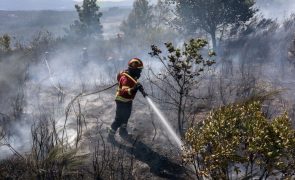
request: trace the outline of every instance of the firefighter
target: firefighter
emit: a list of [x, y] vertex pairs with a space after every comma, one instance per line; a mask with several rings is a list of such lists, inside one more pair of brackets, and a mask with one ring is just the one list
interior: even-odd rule
[[113, 138], [118, 128], [120, 128], [119, 133], [121, 136], [128, 135], [128, 133], [126, 129], [128, 121], [130, 117], [132, 108], [132, 102], [135, 96], [138, 91], [142, 92], [145, 97], [147, 95], [146, 94], [143, 89], [143, 87], [138, 81], [139, 77], [140, 78], [143, 67], [143, 65], [142, 61], [138, 58], [132, 58], [128, 63], [128, 69], [119, 73], [117, 77], [118, 83], [118, 87], [115, 100], [116, 104], [116, 112], [115, 119], [111, 126], [109, 130], [109, 138]]

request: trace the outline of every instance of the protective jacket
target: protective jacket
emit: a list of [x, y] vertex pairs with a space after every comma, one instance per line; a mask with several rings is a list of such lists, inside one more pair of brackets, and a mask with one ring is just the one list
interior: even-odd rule
[[136, 94], [136, 91], [132, 91], [132, 87], [133, 89], [137, 83], [137, 80], [133, 78], [129, 75], [127, 71], [123, 71], [119, 73], [117, 77], [118, 83], [119, 84], [118, 87], [116, 95], [116, 101], [127, 102], [131, 102], [134, 98]]

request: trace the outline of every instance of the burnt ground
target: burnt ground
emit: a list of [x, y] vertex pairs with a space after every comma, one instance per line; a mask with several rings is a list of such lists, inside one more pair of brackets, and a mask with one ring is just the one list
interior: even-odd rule
[[[183, 178], [185, 168], [182, 166], [176, 163], [171, 161], [168, 157], [165, 156], [160, 154], [152, 149], [146, 144], [137, 137], [135, 137], [128, 133], [129, 134], [122, 134], [121, 132], [120, 137], [125, 141], [123, 142], [117, 141], [116, 139], [110, 140], [111, 143], [118, 148], [125, 150], [128, 154], [135, 157], [135, 159], [143, 163], [147, 164], [152, 174], [159, 177], [169, 179], [184, 179], [184, 176]], [[128, 143], [132, 144], [132, 147], [126, 145], [124, 144]]]
[[91, 137], [91, 142], [97, 142], [97, 137], [100, 136], [104, 141], [108, 142], [107, 145], [125, 152], [127, 156], [134, 157], [137, 174], [140, 174], [140, 177], [135, 177], [141, 179], [187, 179], [185, 172], [185, 168], [181, 164], [181, 158], [180, 151], [169, 139], [163, 130], [157, 119], [140, 93], [138, 94], [134, 102], [131, 118], [129, 120], [127, 129], [129, 134], [123, 134], [118, 130], [114, 138], [114, 139], [109, 140], [107, 130], [113, 121], [115, 114], [115, 105], [113, 91], [112, 89], [111, 91], [97, 95], [91, 96], [84, 100], [86, 104], [85, 110], [87, 119], [88, 129], [85, 133], [85, 141], [79, 146], [93, 146], [87, 139]]

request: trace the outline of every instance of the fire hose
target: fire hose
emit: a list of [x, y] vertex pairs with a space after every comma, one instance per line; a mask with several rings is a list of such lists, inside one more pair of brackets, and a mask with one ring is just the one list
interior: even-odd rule
[[[103, 89], [92, 92], [86, 93], [80, 93], [72, 99], [70, 103], [68, 105], [66, 109], [68, 109], [70, 106], [77, 98], [82, 97], [88, 96], [91, 95], [100, 93], [110, 89], [116, 86], [117, 85], [119, 84], [117, 83], [116, 83], [112, 85]], [[142, 86], [139, 90], [142, 94], [144, 97], [148, 96], [148, 95], [145, 91], [143, 87]]]
[[[66, 113], [66, 117], [69, 112], [70, 108], [75, 101], [80, 97], [83, 97], [91, 95], [100, 93], [108, 90], [118, 85], [118, 83], [116, 83], [103, 89], [99, 90], [93, 92], [85, 93], [82, 92], [75, 96], [68, 104], [65, 110]], [[47, 60], [48, 52], [44, 53], [46, 54], [44, 60], [46, 66], [49, 74], [49, 76], [51, 83], [53, 86], [55, 88], [61, 93], [65, 95], [66, 93], [54, 83], [51, 70], [49, 64]], [[142, 94], [146, 99], [147, 94], [142, 86], [138, 89]]]
[[119, 84], [117, 83], [116, 83], [112, 85], [103, 89], [99, 90], [93, 92], [85, 93], [82, 92], [75, 96], [70, 102], [67, 106], [66, 111], [67, 113], [68, 111], [70, 108], [70, 107], [77, 98], [82, 97], [83, 97], [99, 93], [103, 92], [112, 88], [116, 86], [117, 85]]
[[[160, 110], [155, 104], [148, 96], [148, 95], [145, 91], [142, 85], [138, 84], [140, 85], [140, 88], [138, 89], [142, 94], [147, 100], [149, 104], [157, 115], [158, 116], [161, 123], [168, 133], [174, 140], [180, 149], [184, 148], [183, 147], [183, 144], [181, 140], [176, 133], [173, 128], [169, 123], [169, 122], [165, 117]], [[106, 91], [118, 85], [118, 83], [116, 83], [114, 84], [109, 86], [103, 89], [98, 90], [93, 92], [84, 93], [82, 92], [77, 95], [70, 101], [65, 110], [66, 114], [66, 119], [67, 119], [69, 111], [74, 102], [80, 97], [83, 97], [99, 93]], [[48, 69], [49, 74], [50, 78], [52, 78], [50, 68], [46, 59], [45, 57], [45, 60], [44, 60]], [[60, 92], [64, 94], [65, 94], [64, 91], [63, 91], [55, 85], [53, 84], [54, 87]], [[53, 83], [53, 79], [51, 82]]]
[[[75, 96], [70, 102], [67, 106], [66, 111], [67, 113], [70, 108], [70, 107], [72, 104], [77, 98], [91, 95], [103, 92], [112, 88], [116, 86], [117, 85], [119, 84], [117, 83], [116, 83], [112, 85], [103, 89], [99, 90], [93, 92], [85, 93], [82, 92]], [[52, 75], [52, 71], [51, 70], [48, 62], [47, 59], [48, 52], [44, 53], [46, 54], [44, 60], [46, 66], [48, 71], [49, 76], [51, 83], [56, 90], [57, 88], [57, 92], [58, 91], [62, 94], [66, 95], [65, 91], [64, 91], [60, 88], [54, 83]]]
[[[91, 95], [103, 92], [104, 91], [108, 90], [112, 88], [117, 85], [119, 84], [117, 83], [114, 84], [101, 90], [96, 91], [87, 93], [80, 93], [76, 96], [75, 97], [71, 102], [75, 101], [78, 97], [82, 96], [82, 97]], [[66, 94], [65, 92], [54, 83], [51, 70], [46, 57], [45, 56], [44, 61], [45, 63], [48, 71], [51, 82], [54, 88], [56, 88], [60, 93], [65, 94]], [[141, 88], [139, 90], [142, 94], [145, 98], [148, 94], [145, 91], [143, 87], [141, 86]], [[48, 53], [49, 52], [44, 53], [47, 55]]]

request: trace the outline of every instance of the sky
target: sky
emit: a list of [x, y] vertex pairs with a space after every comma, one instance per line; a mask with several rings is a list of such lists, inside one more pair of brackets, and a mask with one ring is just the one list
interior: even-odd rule
[[[125, 1], [123, 0], [100, 0], [103, 1], [109, 1], [116, 2]], [[82, 2], [84, 0], [74, 0], [72, 1]], [[133, 0], [128, 0], [131, 1]]]
[[[74, 10], [74, 5], [84, 0], [0, 0], [0, 10], [49, 10]], [[102, 5], [107, 7], [120, 5], [121, 6], [131, 6], [133, 1], [134, 0], [99, 0]]]
[[[0, 10], [42, 10], [46, 9], [55, 10], [74, 10], [74, 5], [79, 2], [81, 2], [84, 0], [0, 0]], [[268, 18], [277, 18], [280, 20], [287, 17], [292, 13], [295, 12], [295, 0], [256, 0], [258, 6], [264, 16]], [[122, 6], [131, 6], [134, 0], [98, 0], [101, 7]], [[152, 2], [156, 2], [158, 0], [149, 0]]]

